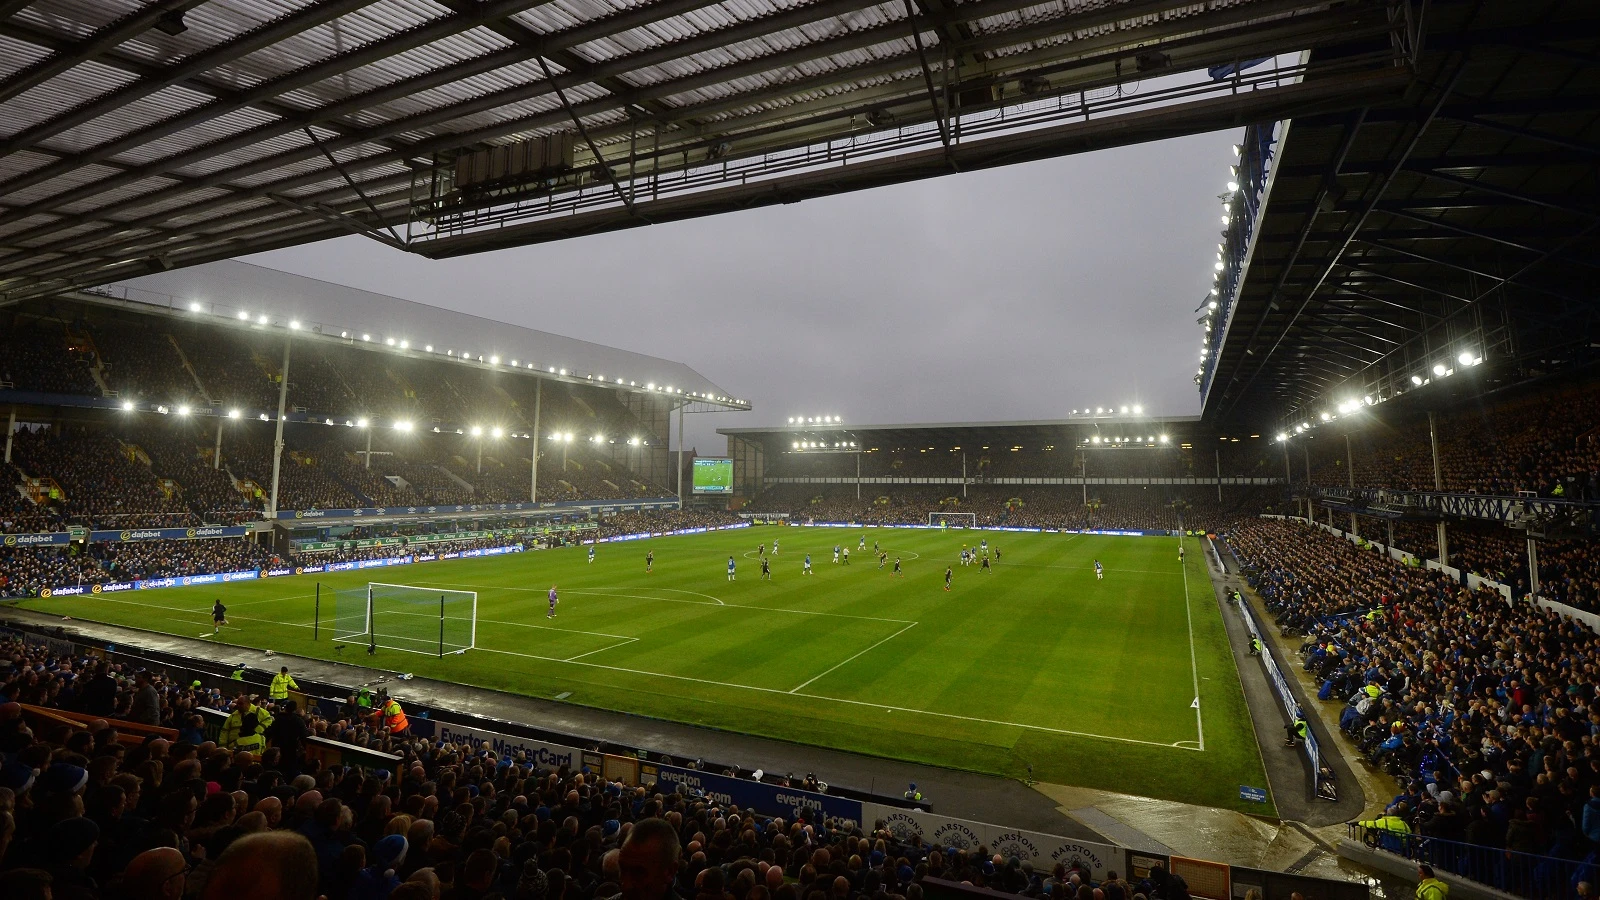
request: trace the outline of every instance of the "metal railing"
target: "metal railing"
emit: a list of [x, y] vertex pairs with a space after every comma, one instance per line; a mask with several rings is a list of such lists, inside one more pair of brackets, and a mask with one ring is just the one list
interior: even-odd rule
[[1413, 834], [1405, 834], [1347, 823], [1349, 838], [1374, 850], [1391, 853], [1419, 864], [1431, 866], [1437, 873], [1447, 873], [1531, 900], [1577, 900], [1576, 884], [1581, 881], [1595, 882], [1600, 875], [1593, 852], [1582, 858], [1546, 856]]

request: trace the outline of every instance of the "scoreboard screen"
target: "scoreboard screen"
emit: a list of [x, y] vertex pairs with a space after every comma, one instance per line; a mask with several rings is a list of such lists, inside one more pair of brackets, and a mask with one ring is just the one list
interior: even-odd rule
[[729, 458], [695, 458], [693, 462], [692, 475], [692, 489], [694, 494], [731, 494], [733, 490], [733, 461]]

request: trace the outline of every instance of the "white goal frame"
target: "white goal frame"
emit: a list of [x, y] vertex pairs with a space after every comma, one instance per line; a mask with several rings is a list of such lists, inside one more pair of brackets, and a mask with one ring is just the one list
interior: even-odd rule
[[[379, 636], [373, 633], [372, 625], [373, 609], [373, 588], [398, 588], [430, 595], [456, 595], [458, 599], [471, 598], [471, 615], [468, 643], [460, 652], [476, 648], [476, 629], [478, 622], [478, 592], [474, 591], [445, 589], [392, 583], [370, 582], [366, 585], [366, 602], [362, 636], [368, 637], [375, 642]], [[423, 651], [402, 647], [391, 647], [380, 645], [392, 649], [428, 655]]]
[[947, 520], [955, 519], [960, 521], [950, 523], [958, 527], [971, 529], [977, 527], [976, 514], [972, 512], [928, 512], [928, 526], [936, 527], [942, 524], [940, 520]]

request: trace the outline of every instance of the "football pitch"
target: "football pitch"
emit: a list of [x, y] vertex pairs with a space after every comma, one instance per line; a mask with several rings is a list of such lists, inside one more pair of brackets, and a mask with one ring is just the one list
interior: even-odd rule
[[[1086, 786], [1262, 813], [1273, 809], [1239, 800], [1239, 785], [1267, 785], [1226, 634], [1197, 541], [1185, 538], [1186, 561], [1180, 564], [1177, 538], [886, 529], [759, 526], [719, 532], [601, 544], [591, 564], [585, 546], [358, 572], [294, 576], [225, 585], [25, 601], [25, 608], [285, 653], [334, 659], [331, 592], [377, 581], [478, 592], [476, 649], [441, 657], [380, 646], [374, 658], [357, 645], [344, 651], [348, 661], [427, 677], [826, 747], [1022, 778]], [[958, 565], [959, 550], [986, 538], [1002, 555], [991, 571]], [[211, 639], [209, 608], [220, 596], [230, 623]], [[756, 546], [764, 543], [772, 563], [772, 580], [761, 580]], [[321, 640], [312, 640], [317, 583], [321, 583]], [[556, 617], [548, 618], [546, 594], [553, 584], [561, 596]], [[890, 564], [880, 569], [871, 551], [874, 541], [888, 551]], [[832, 562], [834, 544], [850, 547], [850, 564]], [[729, 555], [738, 563], [736, 581], [726, 578]], [[944, 591], [945, 568], [955, 569], [952, 590]], [[645, 553], [654, 552], [654, 571], [645, 573]], [[903, 578], [891, 574], [895, 557], [902, 559]], [[1094, 560], [1104, 564], [1105, 579], [1095, 579]], [[815, 575], [801, 574], [808, 552]]]

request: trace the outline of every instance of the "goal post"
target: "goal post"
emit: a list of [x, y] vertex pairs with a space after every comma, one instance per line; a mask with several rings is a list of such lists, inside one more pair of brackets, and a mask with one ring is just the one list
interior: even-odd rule
[[976, 514], [972, 512], [928, 512], [928, 525], [934, 527], [949, 527], [976, 528]]
[[477, 615], [477, 592], [383, 583], [370, 583], [363, 587], [336, 591], [333, 624], [334, 640], [365, 644], [370, 649], [382, 648], [438, 656], [450, 653], [462, 653], [475, 647]]

